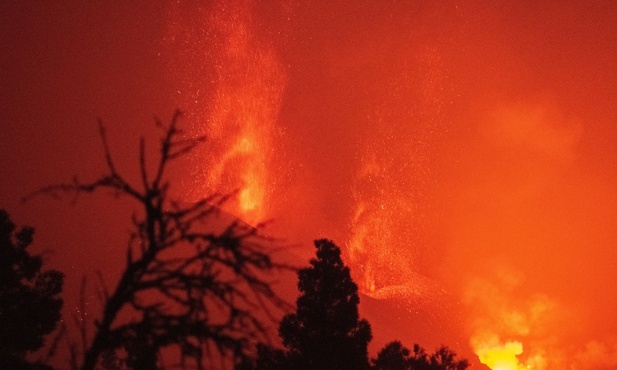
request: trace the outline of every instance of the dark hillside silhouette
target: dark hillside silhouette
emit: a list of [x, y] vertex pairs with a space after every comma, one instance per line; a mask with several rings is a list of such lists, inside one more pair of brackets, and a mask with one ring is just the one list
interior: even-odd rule
[[31, 363], [26, 360], [26, 355], [41, 348], [44, 343], [44, 337], [54, 331], [60, 318], [60, 313], [63, 302], [59, 296], [62, 290], [64, 276], [61, 272], [54, 270], [48, 270], [42, 271], [43, 261], [40, 256], [31, 255], [28, 250], [33, 240], [34, 230], [28, 226], [16, 231], [16, 227], [5, 210], [0, 209], [0, 369], [26, 370], [45, 369], [52, 369], [49, 366], [37, 363]]

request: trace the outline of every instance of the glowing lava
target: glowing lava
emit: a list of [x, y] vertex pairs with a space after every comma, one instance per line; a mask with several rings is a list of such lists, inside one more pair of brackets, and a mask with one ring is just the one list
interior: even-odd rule
[[[196, 15], [206, 27], [199, 28], [199, 32], [184, 29], [187, 17], [195, 17], [192, 12], [179, 16], [172, 28], [170, 39], [176, 43], [196, 45], [191, 58], [204, 75], [202, 81], [191, 81], [190, 85], [200, 84], [206, 89], [193, 89], [184, 98], [188, 106], [195, 104], [197, 122], [191, 131], [207, 136], [208, 144], [195, 154], [197, 173], [192, 177], [194, 195], [201, 196], [215, 192], [221, 194], [236, 194], [224, 206], [225, 210], [252, 224], [260, 222], [269, 217], [269, 200], [276, 187], [276, 178], [271, 171], [277, 120], [286, 79], [285, 72], [272, 45], [267, 41], [255, 34], [251, 11], [255, 4], [250, 0], [216, 1]], [[195, 71], [189, 69], [187, 78], [193, 79]], [[183, 9], [179, 6], [174, 12], [181, 13]]]
[[406, 228], [412, 227], [413, 213], [413, 202], [402, 195], [385, 172], [383, 167], [374, 159], [365, 162], [358, 175], [355, 197], [356, 209], [351, 221], [351, 235], [347, 248], [354, 277], [363, 292], [370, 295], [383, 288], [403, 284], [412, 280], [411, 274], [414, 270], [415, 259], [409, 248], [403, 248], [402, 241], [414, 245], [417, 239]]
[[220, 144], [219, 151], [212, 160], [213, 166], [208, 169], [206, 185], [208, 189], [216, 189], [224, 193], [238, 191], [237, 200], [230, 211], [253, 223], [263, 220], [268, 210], [268, 200], [273, 190], [274, 184], [268, 171], [272, 153], [272, 140], [285, 81], [285, 75], [273, 49], [267, 45], [261, 45], [251, 31], [250, 4], [240, 3], [235, 7], [225, 2], [214, 15], [213, 23], [224, 35], [223, 51], [216, 66], [218, 87], [211, 103], [209, 130], [210, 137]]
[[[547, 368], [545, 353], [551, 353], [557, 358], [557, 353], [553, 349], [547, 350], [547, 343], [535, 340], [540, 333], [545, 333], [554, 330], [553, 321], [562, 308], [555, 300], [543, 295], [537, 295], [521, 298], [521, 289], [524, 285], [525, 280], [521, 274], [509, 269], [503, 268], [495, 273], [492, 279], [484, 279], [476, 278], [469, 282], [463, 302], [472, 306], [473, 313], [472, 332], [470, 343], [479, 360], [493, 370], [521, 370], [528, 369], [543, 370]], [[528, 348], [524, 354], [524, 343]], [[556, 359], [551, 359], [554, 364]]]
[[487, 338], [472, 338], [472, 345], [481, 362], [494, 370], [520, 370], [529, 369], [529, 367], [521, 364], [517, 357], [523, 353], [523, 344], [517, 341], [509, 341], [502, 344], [496, 336], [490, 336]]
[[[270, 3], [251, 0], [215, 0], [201, 4], [179, 1], [169, 5], [183, 15], [176, 24], [190, 32], [175, 32], [179, 64], [185, 69], [181, 109], [198, 114], [192, 133], [209, 137], [205, 149], [196, 155], [187, 191], [237, 194], [225, 210], [252, 223], [274, 217], [285, 239], [331, 237], [343, 246], [346, 261], [361, 291], [378, 300], [409, 294], [429, 301], [428, 292], [446, 289], [470, 311], [455, 319], [465, 327], [463, 345], [471, 344], [479, 359], [494, 370], [559, 368], [556, 349], [560, 349], [570, 368], [602, 368], [594, 364], [617, 365], [617, 348], [612, 321], [595, 318], [596, 311], [614, 305], [612, 274], [617, 251], [602, 246], [614, 244], [615, 199], [613, 185], [615, 132], [605, 135], [616, 117], [610, 101], [614, 68], [613, 44], [609, 40], [594, 44], [603, 35], [614, 35], [614, 10], [608, 6], [557, 5], [508, 3], [501, 6], [462, 2], [434, 5], [389, 1], [350, 6], [344, 2], [294, 2], [294, 23], [290, 24], [289, 45], [277, 45], [277, 23], [289, 16]], [[579, 333], [568, 325], [550, 324], [568, 308], [587, 319]], [[530, 280], [523, 284], [506, 276], [491, 280], [501, 265], [521, 269]], [[288, 81], [283, 113], [285, 122], [279, 121], [284, 89]], [[587, 111], [596, 103], [606, 104], [601, 110]], [[481, 282], [465, 286], [475, 276]], [[551, 299], [537, 297], [547, 291]]]

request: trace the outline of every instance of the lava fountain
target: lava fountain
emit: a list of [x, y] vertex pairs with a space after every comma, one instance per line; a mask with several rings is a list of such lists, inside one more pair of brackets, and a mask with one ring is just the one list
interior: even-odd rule
[[363, 293], [382, 298], [411, 291], [417, 294], [432, 294], [424, 288], [427, 279], [422, 276], [426, 266], [425, 262], [431, 258], [431, 244], [427, 236], [430, 208], [430, 188], [436, 184], [431, 168], [440, 132], [447, 123], [447, 118], [443, 111], [448, 91], [446, 87], [447, 72], [444, 67], [442, 57], [432, 49], [415, 51], [413, 58], [415, 69], [413, 73], [406, 71], [382, 82], [387, 100], [379, 103], [368, 116], [368, 135], [361, 140], [354, 181], [351, 185], [354, 206], [349, 223], [350, 232], [345, 246], [354, 277]]
[[[591, 330], [579, 341], [555, 320], [590, 304], [580, 302], [612, 302], [599, 287], [611, 270], [610, 264], [617, 256], [595, 246], [615, 243], [604, 222], [614, 218], [615, 201], [604, 203], [580, 173], [588, 174], [603, 195], [612, 194], [612, 175], [596, 175], [607, 167], [599, 160], [615, 147], [607, 137], [598, 148], [570, 110], [570, 106], [593, 104], [590, 84], [565, 88], [571, 72], [585, 69], [593, 60], [581, 60], [562, 70], [555, 68], [553, 54], [535, 58], [536, 51], [565, 44], [560, 22], [571, 24], [574, 36], [596, 28], [573, 22], [566, 8], [539, 5], [537, 14], [518, 2], [501, 6], [461, 2], [442, 4], [388, 1], [359, 3], [352, 7], [346, 2], [305, 2], [281, 3], [275, 16], [270, 3], [246, 0], [218, 1], [204, 5], [180, 1], [170, 5], [167, 41], [174, 52], [173, 79], [178, 85], [178, 105], [188, 112], [191, 134], [208, 136], [208, 144], [195, 153], [185, 189], [195, 197], [214, 192], [236, 194], [225, 210], [253, 224], [273, 217], [285, 238], [293, 240], [298, 229], [314, 238], [331, 237], [343, 247], [344, 256], [361, 291], [376, 301], [406, 297], [429, 303], [432, 311], [457, 316], [433, 297], [443, 293], [464, 306], [465, 314], [457, 317], [467, 338], [452, 346], [471, 347], [478, 359], [493, 370], [562, 368], [568, 351], [581, 359], [605, 357], [608, 364], [617, 364], [613, 341], [589, 341]], [[293, 13], [298, 25], [290, 27], [289, 46], [276, 45], [277, 22]], [[524, 284], [503, 276], [495, 278], [492, 273], [504, 266], [523, 269], [530, 280]], [[597, 153], [590, 169], [578, 142], [584, 138], [587, 151]], [[563, 50], [561, 60], [587, 55]], [[530, 86], [546, 87], [548, 94], [529, 92]], [[607, 128], [614, 122], [598, 117]], [[580, 76], [596, 76], [590, 70]], [[290, 228], [288, 220], [300, 220]], [[550, 292], [551, 299], [537, 292]], [[586, 274], [569, 274], [580, 269]]]
[[[176, 3], [169, 10], [168, 43], [180, 53], [172, 67], [175, 78], [183, 81], [186, 89], [178, 91], [179, 100], [191, 116], [191, 134], [206, 135], [208, 143], [196, 152], [191, 167], [195, 169], [184, 188], [195, 197], [214, 192], [236, 194], [223, 208], [253, 225], [272, 216], [272, 204], [286, 189], [278, 188], [277, 179], [287, 176], [288, 169], [281, 165], [279, 147], [284, 125], [278, 120], [287, 79], [287, 74], [271, 42], [256, 31], [255, 2], [248, 0], [216, 1], [204, 8]], [[446, 122], [447, 75], [442, 57], [434, 47], [412, 47], [409, 53], [413, 68], [397, 71], [378, 83], [371, 79], [361, 81], [369, 89], [381, 92], [379, 100], [366, 102], [364, 121], [353, 127], [358, 139], [353, 161], [342, 165], [353, 168], [354, 177], [338, 200], [342, 203], [347, 195], [352, 199], [346, 223], [334, 226], [342, 230], [344, 255], [362, 292], [376, 299], [402, 298], [430, 302], [438, 293], [437, 283], [426, 277], [423, 262], [431, 258], [426, 230], [430, 188], [434, 185], [431, 163], [441, 131]], [[282, 6], [284, 14], [290, 12], [288, 6]], [[312, 174], [309, 178], [318, 178], [320, 174]]]
[[[276, 188], [276, 176], [271, 171], [275, 145], [274, 140], [279, 131], [276, 125], [286, 78], [285, 72], [272, 46], [255, 35], [251, 11], [254, 5], [252, 0], [218, 1], [192, 15], [183, 14], [179, 4], [170, 11], [175, 21], [170, 22], [170, 39], [177, 44], [195, 43], [188, 59], [203, 65], [196, 68], [205, 71], [199, 82], [190, 82], [191, 86], [202, 84], [200, 88], [189, 88], [187, 93], [178, 92], [183, 103], [196, 111], [192, 114], [195, 122], [190, 132], [207, 136], [208, 146], [194, 156], [196, 172], [192, 174], [192, 186], [187, 186], [195, 196], [215, 192], [221, 194], [237, 194], [224, 205], [225, 210], [254, 225], [270, 217], [269, 210], [272, 195]], [[191, 79], [195, 77], [195, 71], [179, 67], [180, 78]], [[195, 31], [189, 27], [195, 21], [206, 26]], [[198, 55], [206, 49], [205, 55]], [[195, 16], [198, 20], [189, 20]], [[187, 49], [185, 44], [180, 49]]]

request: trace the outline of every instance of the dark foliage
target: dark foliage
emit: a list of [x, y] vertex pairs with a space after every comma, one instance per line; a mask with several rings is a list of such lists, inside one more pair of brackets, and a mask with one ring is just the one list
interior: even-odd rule
[[[288, 358], [286, 352], [280, 349], [272, 348], [261, 344], [258, 348], [257, 358], [256, 363], [254, 367], [248, 367], [248, 369], [269, 370], [274, 370], [291, 369], [293, 364], [289, 364]], [[237, 370], [242, 370], [238, 368]]]
[[456, 354], [446, 347], [441, 347], [433, 355], [428, 355], [423, 348], [418, 345], [414, 345], [413, 356], [408, 348], [404, 347], [399, 341], [393, 341], [386, 345], [378, 354], [377, 358], [371, 360], [372, 364], [372, 369], [377, 370], [464, 370], [470, 366], [467, 360], [456, 360]]
[[279, 333], [286, 348], [286, 352], [273, 349], [262, 349], [257, 362], [257, 369], [304, 369], [308, 370], [369, 369], [367, 346], [372, 337], [369, 322], [359, 319], [358, 308], [359, 299], [357, 286], [351, 279], [349, 268], [345, 266], [341, 258], [339, 248], [329, 240], [322, 239], [315, 242], [317, 258], [310, 261], [311, 266], [300, 270], [298, 288], [301, 294], [297, 301], [297, 312], [286, 315], [280, 325]]
[[297, 312], [286, 315], [281, 322], [279, 332], [285, 346], [284, 350], [260, 346], [254, 369], [261, 370], [315, 370], [362, 369], [383, 370], [465, 370], [469, 365], [467, 360], [457, 360], [455, 353], [443, 346], [429, 356], [421, 346], [415, 344], [413, 353], [398, 341], [393, 341], [383, 348], [375, 359], [368, 361], [367, 346], [372, 338], [369, 322], [359, 319], [358, 308], [359, 300], [356, 284], [352, 281], [349, 270], [342, 261], [339, 248], [329, 240], [322, 239], [315, 242], [318, 258], [311, 260], [311, 267], [300, 270], [298, 287], [301, 294], [297, 301]]
[[16, 232], [16, 225], [11, 221], [7, 212], [0, 209], [0, 369], [52, 369], [45, 365], [27, 362], [25, 358], [26, 354], [35, 351], [43, 346], [45, 336], [55, 330], [57, 324], [60, 318], [60, 312], [63, 302], [59, 296], [61, 292], [63, 283], [63, 274], [55, 270], [41, 271], [43, 263], [41, 256], [32, 256], [27, 249], [33, 241], [33, 228], [25, 227]]
[[[429, 362], [430, 366], [425, 368], [431, 370], [464, 370], [470, 366], [469, 362], [465, 359], [457, 360], [456, 358], [456, 354], [449, 349], [448, 347], [442, 346], [433, 354], [429, 356]], [[416, 369], [422, 369], [424, 368], [416, 367]]]
[[101, 363], [103, 355], [117, 351], [128, 354], [123, 360], [125, 366], [137, 369], [156, 369], [162, 348], [174, 346], [179, 354], [181, 367], [205, 368], [205, 361], [231, 361], [242, 364], [258, 342], [267, 341], [268, 332], [262, 322], [270, 309], [287, 307], [271, 288], [266, 273], [285, 266], [273, 262], [268, 252], [269, 241], [259, 234], [259, 226], [253, 227], [237, 221], [223, 227], [213, 227], [213, 217], [219, 213], [219, 206], [229, 197], [216, 195], [185, 205], [170, 198], [167, 170], [171, 162], [192, 150], [205, 138], [185, 138], [176, 126], [180, 113], [176, 112], [169, 126], [156, 122], [163, 132], [160, 144], [160, 155], [152, 172], [146, 164], [144, 139], [140, 143], [140, 180], [138, 184], [131, 183], [119, 173], [112, 159], [104, 128], [100, 124], [108, 173], [93, 182], [84, 183], [76, 180], [72, 183], [50, 186], [38, 192], [54, 195], [61, 193], [90, 193], [108, 189], [120, 196], [127, 197], [138, 205], [140, 211], [134, 218], [133, 231], [126, 252], [126, 265], [113, 292], [104, 291], [104, 305], [102, 317], [96, 322], [96, 331], [93, 338], [84, 338], [82, 369], [91, 370]]
[[410, 369], [410, 360], [409, 356], [410, 352], [408, 348], [404, 347], [400, 341], [393, 341], [386, 345], [378, 354], [377, 358], [371, 360], [373, 369], [386, 370], [406, 370]]

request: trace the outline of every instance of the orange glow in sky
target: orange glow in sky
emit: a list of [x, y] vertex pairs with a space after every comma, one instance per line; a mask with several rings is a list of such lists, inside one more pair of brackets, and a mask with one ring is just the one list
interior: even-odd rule
[[[375, 347], [397, 338], [409, 347], [416, 341], [429, 349], [444, 343], [471, 360], [477, 369], [617, 369], [617, 280], [617, 191], [617, 5], [612, 1], [354, 1], [209, 1], [180, 0], [166, 5], [98, 5], [75, 1], [34, 6], [15, 2], [0, 5], [0, 40], [6, 51], [0, 59], [2, 142], [0, 146], [0, 203], [18, 224], [33, 224], [43, 249], [53, 250], [49, 264], [67, 273], [67, 305], [77, 293], [81, 274], [104, 266], [106, 279], [113, 281], [122, 265], [114, 258], [123, 254], [125, 222], [109, 204], [95, 198], [92, 206], [66, 210], [55, 203], [23, 206], [18, 201], [25, 191], [74, 177], [92, 178], [103, 169], [95, 118], [104, 119], [121, 169], [129, 172], [138, 157], [135, 146], [139, 134], [151, 130], [151, 117], [182, 108], [187, 135], [205, 135], [208, 140], [176, 172], [179, 193], [186, 201], [214, 192], [236, 194], [223, 210], [254, 224], [271, 219], [269, 232], [289, 244], [290, 261], [304, 261], [312, 254], [311, 240], [327, 236], [343, 248], [343, 255], [364, 295], [360, 307], [374, 326]], [[94, 219], [96, 226], [74, 227], [85, 219]]]
[[[595, 90], [586, 78], [604, 81], [587, 62], [614, 77], [605, 40], [612, 29], [606, 10], [600, 6], [560, 5], [497, 5], [486, 2], [418, 6], [396, 2], [317, 5], [284, 3], [268, 6], [239, 1], [226, 6], [218, 3], [190, 22], [204, 22], [206, 43], [195, 45], [205, 49], [207, 57], [193, 56], [193, 63], [215, 63], [211, 92], [196, 100], [202, 107], [203, 130], [214, 139], [215, 147], [199, 155], [206, 165], [194, 185], [205, 189], [238, 190], [237, 200], [227, 210], [253, 223], [274, 216], [277, 232], [293, 242], [327, 235], [340, 243], [360, 290], [377, 300], [403, 300], [411, 313], [419, 300], [429, 306], [447, 297], [455, 308], [429, 307], [435, 319], [461, 313], [460, 326], [446, 336], [433, 332], [422, 337], [436, 345], [454, 337], [458, 350], [494, 370], [549, 369], [569, 363], [584, 367], [582, 346], [597, 339], [611, 349], [610, 331], [596, 332], [591, 302], [598, 302], [601, 284], [611, 274], [605, 262], [617, 256], [602, 246], [617, 236], [605, 227], [615, 197], [606, 193], [614, 171], [602, 172], [606, 156], [613, 158], [605, 131], [610, 119], [602, 110], [614, 110], [599, 90], [613, 88], [602, 81]], [[568, 320], [583, 316], [586, 327], [571, 331]], [[599, 206], [599, 191], [609, 202]]]

